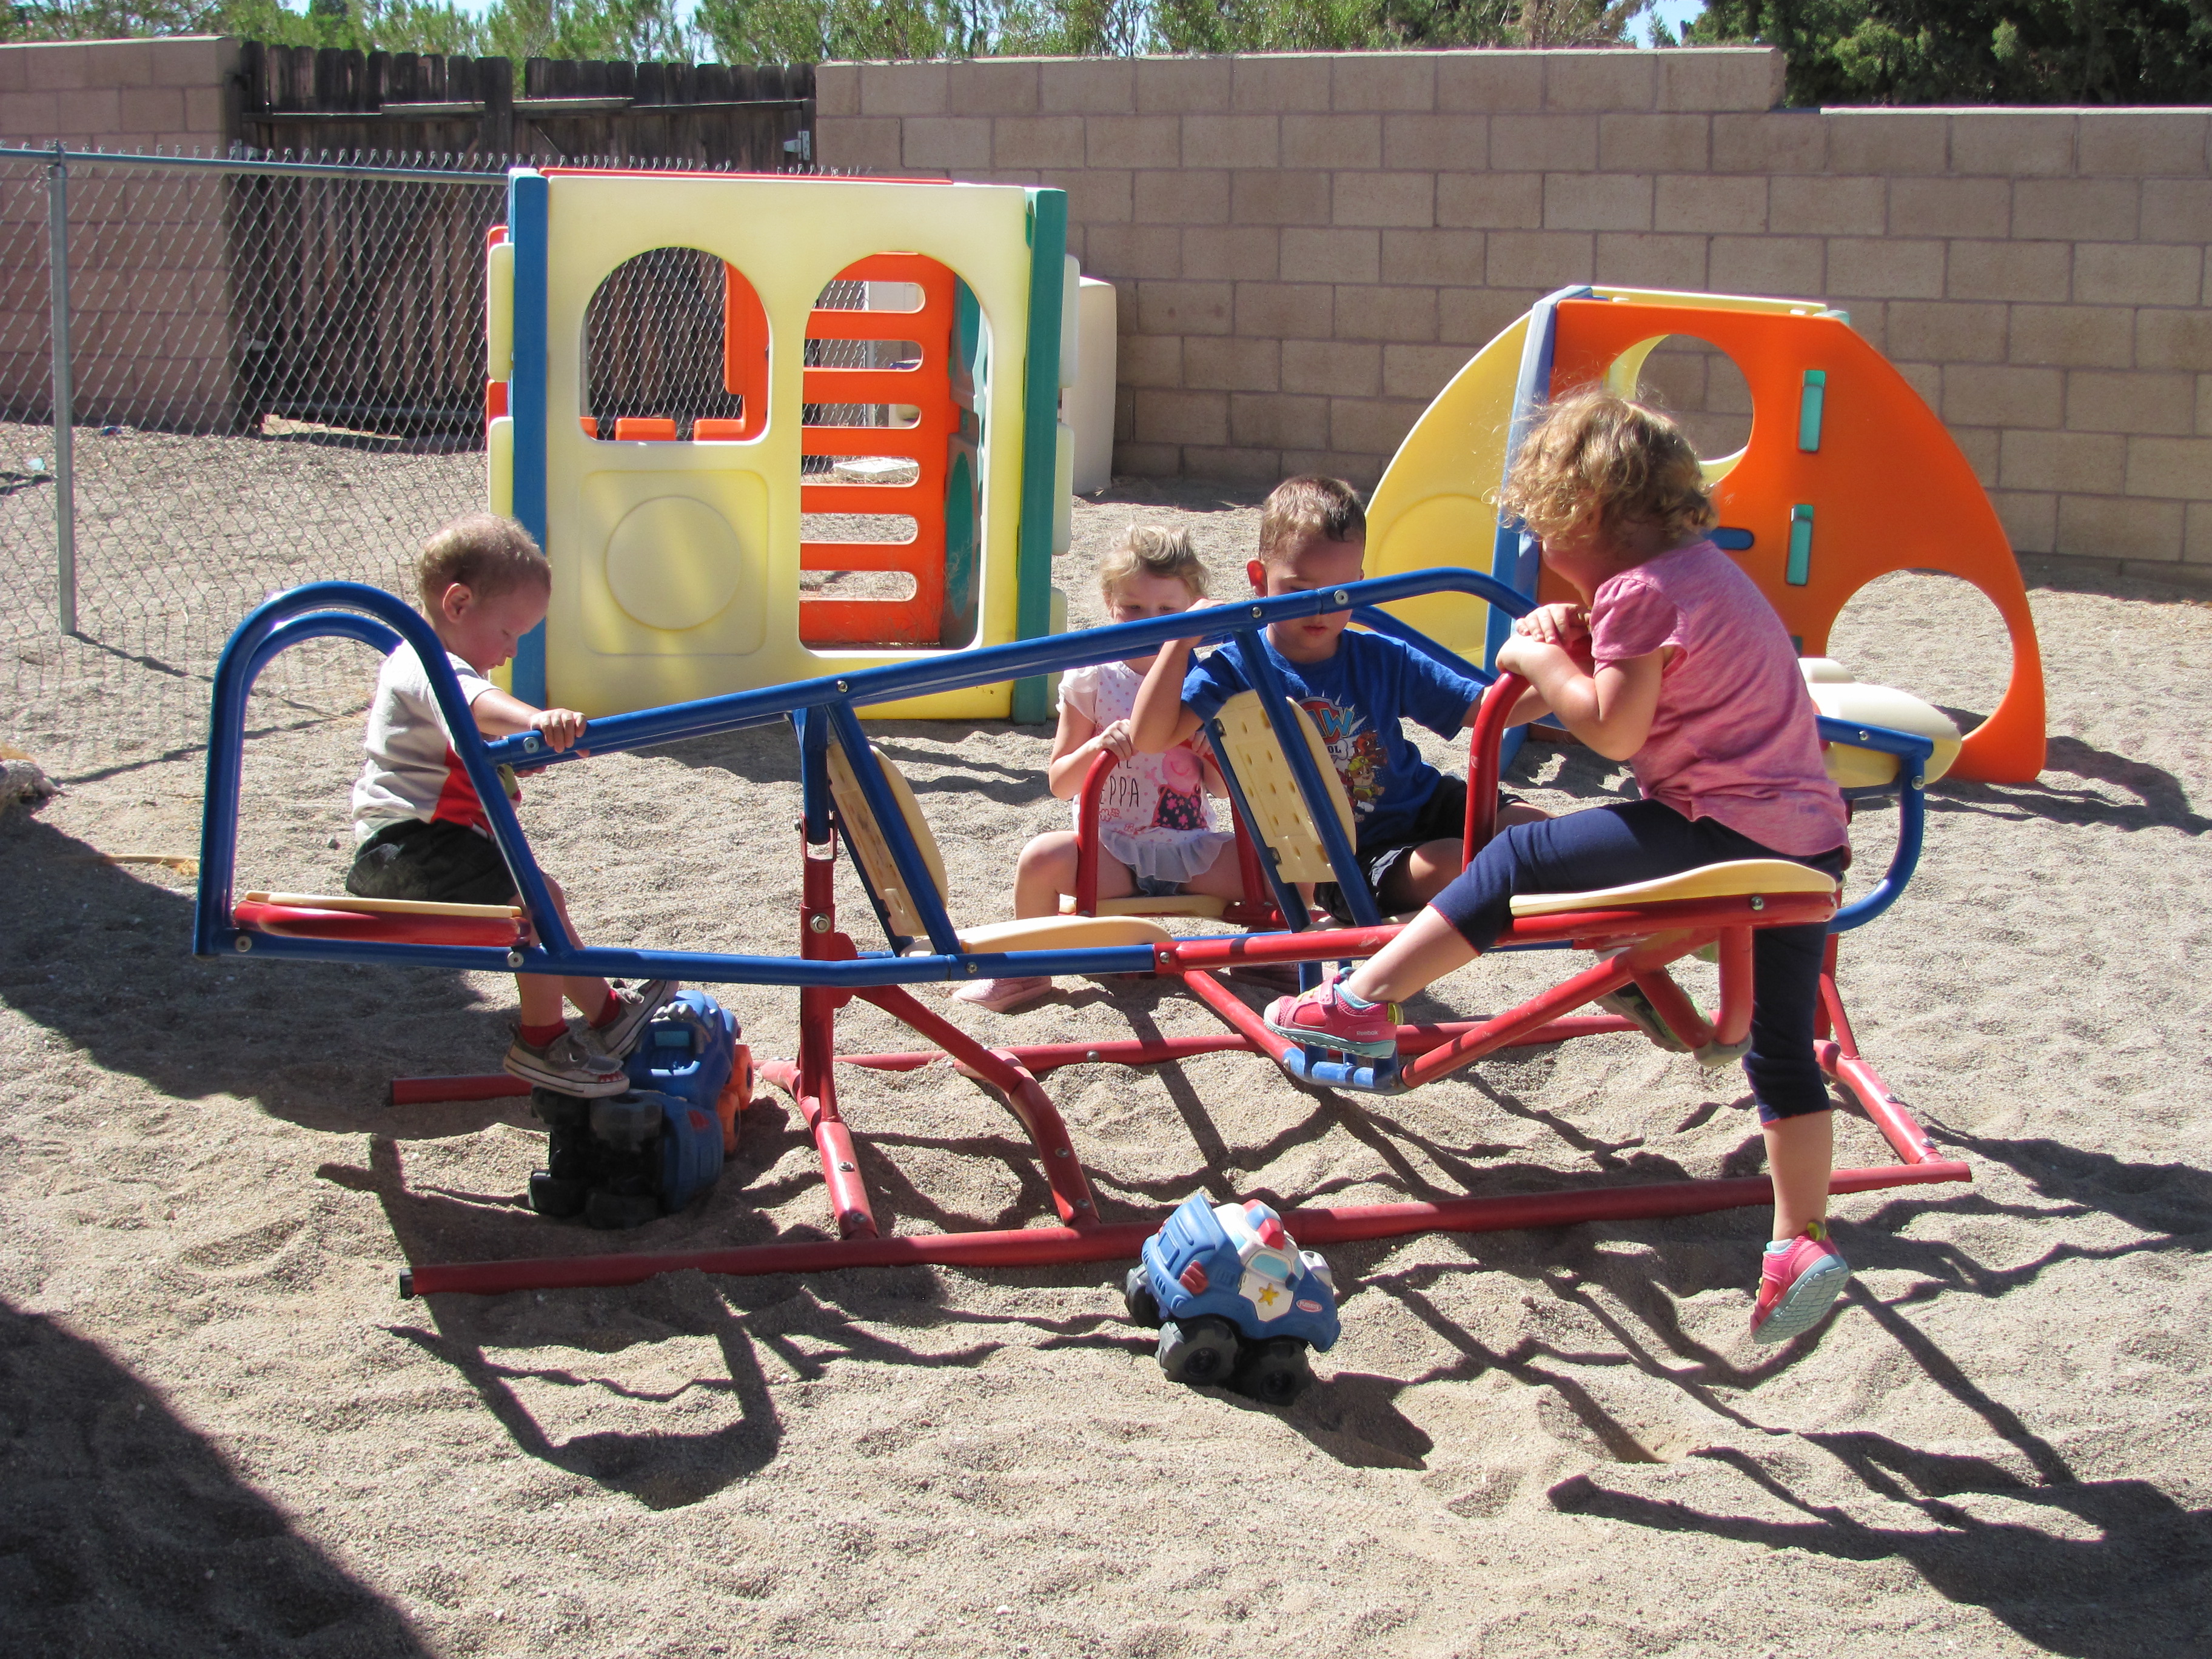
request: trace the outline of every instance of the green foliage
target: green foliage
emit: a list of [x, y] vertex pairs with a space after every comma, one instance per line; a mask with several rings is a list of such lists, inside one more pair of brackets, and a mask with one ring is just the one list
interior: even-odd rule
[[2212, 0], [1711, 0], [1707, 9], [1685, 33], [1693, 45], [1755, 40], [1780, 46], [1788, 58], [1788, 94], [1792, 103], [2189, 103], [2212, 100]]
[[1018, 54], [1057, 56], [1462, 46], [1618, 45], [1651, 0], [702, 0], [687, 19], [678, 0], [499, 0], [478, 20], [447, 0], [301, 0], [306, 9], [273, 0], [0, 0], [0, 40], [94, 39], [187, 33], [225, 33], [274, 44], [470, 55], [740, 64], [951, 58]]

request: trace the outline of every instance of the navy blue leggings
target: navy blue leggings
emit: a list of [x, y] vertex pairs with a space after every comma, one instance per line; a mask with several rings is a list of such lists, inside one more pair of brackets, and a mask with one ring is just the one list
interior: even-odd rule
[[[1578, 891], [1654, 879], [1712, 863], [1755, 858], [1787, 858], [1839, 877], [1846, 860], [1845, 848], [1804, 858], [1779, 853], [1709, 817], [1692, 822], [1662, 802], [1639, 799], [1514, 826], [1492, 840], [1468, 866], [1431, 902], [1478, 951], [1488, 949], [1510, 921], [1510, 902], [1515, 896]], [[1754, 989], [1750, 1048], [1742, 1061], [1764, 1121], [1827, 1109], [1831, 1103], [1813, 1048], [1819, 980], [1826, 934], [1825, 925], [1762, 928], [1753, 933]]]

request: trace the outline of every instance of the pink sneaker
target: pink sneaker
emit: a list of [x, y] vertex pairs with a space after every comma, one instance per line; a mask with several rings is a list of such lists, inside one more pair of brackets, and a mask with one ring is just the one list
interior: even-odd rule
[[1761, 1279], [1749, 1330], [1754, 1341], [1765, 1345], [1782, 1344], [1807, 1332], [1823, 1317], [1850, 1275], [1848, 1265], [1828, 1237], [1826, 1224], [1815, 1222], [1792, 1241], [1787, 1252], [1763, 1254]]
[[963, 983], [951, 993], [953, 999], [1000, 1013], [1009, 1012], [1033, 1003], [1053, 992], [1054, 981], [1049, 977], [1027, 976], [1024, 977], [976, 980]]
[[1262, 1022], [1273, 1033], [1297, 1042], [1374, 1058], [1389, 1057], [1396, 1054], [1399, 1011], [1395, 1004], [1378, 1003], [1358, 1011], [1344, 1004], [1334, 981], [1315, 990], [1275, 1000], [1265, 1011]]

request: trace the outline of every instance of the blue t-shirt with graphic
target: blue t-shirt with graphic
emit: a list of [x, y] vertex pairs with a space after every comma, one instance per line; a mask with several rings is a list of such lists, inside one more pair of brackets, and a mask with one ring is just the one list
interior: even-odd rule
[[[1293, 664], [1261, 636], [1285, 691], [1309, 712], [1332, 756], [1353, 808], [1357, 848], [1364, 851], [1404, 841], [1443, 780], [1402, 732], [1402, 721], [1410, 719], [1445, 737], [1462, 730], [1468, 712], [1483, 696], [1486, 687], [1388, 635], [1347, 629], [1333, 656], [1317, 663]], [[1252, 688], [1243, 663], [1242, 642], [1231, 640], [1189, 669], [1182, 688], [1182, 702], [1207, 719], [1231, 697]]]

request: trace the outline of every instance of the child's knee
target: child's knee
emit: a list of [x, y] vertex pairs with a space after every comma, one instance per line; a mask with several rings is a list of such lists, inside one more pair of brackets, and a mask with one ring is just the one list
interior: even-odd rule
[[1077, 842], [1073, 832], [1058, 831], [1036, 836], [1025, 845], [1019, 858], [1018, 869], [1022, 873], [1036, 874], [1057, 873], [1064, 869], [1073, 871], [1076, 860]]

